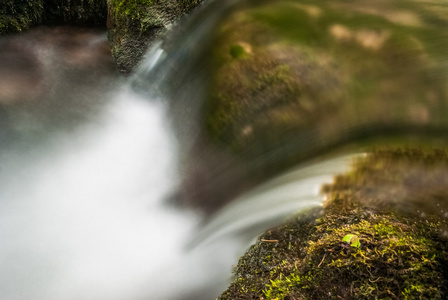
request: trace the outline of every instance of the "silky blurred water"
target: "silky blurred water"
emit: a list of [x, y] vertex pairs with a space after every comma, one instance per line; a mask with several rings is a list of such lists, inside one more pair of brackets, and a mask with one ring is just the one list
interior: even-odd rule
[[[3, 41], [8, 45], [25, 43], [30, 50], [17, 59], [34, 61], [40, 71], [38, 78], [24, 68], [17, 81], [27, 76], [40, 81], [42, 86], [30, 96], [19, 89], [2, 105], [7, 118], [3, 118], [0, 171], [0, 264], [2, 271], [0, 290], [5, 299], [208, 299], [218, 296], [228, 283], [232, 265], [248, 246], [257, 234], [287, 217], [293, 210], [319, 205], [321, 197], [317, 194], [320, 183], [331, 181], [331, 174], [345, 168], [347, 159], [343, 159], [328, 170], [318, 167], [317, 175], [292, 175], [292, 184], [280, 179], [266, 187], [269, 192], [255, 192], [242, 197], [235, 203], [241, 203], [241, 207], [258, 205], [259, 209], [246, 212], [245, 217], [233, 215], [234, 205], [225, 210], [215, 221], [204, 227], [204, 216], [191, 210], [172, 207], [165, 202], [177, 189], [179, 182], [177, 155], [178, 144], [170, 129], [169, 112], [165, 99], [135, 92], [122, 80], [106, 72], [102, 75], [108, 79], [86, 83], [84, 76], [92, 76], [90, 67], [72, 73], [69, 58], [62, 64], [59, 56], [63, 51], [80, 52], [79, 47], [101, 40], [103, 34], [89, 33], [83, 43], [72, 45], [73, 49], [61, 49], [57, 43], [49, 46], [42, 39], [69, 39], [63, 32], [57, 37], [45, 31], [30, 32], [25, 38], [34, 38], [34, 44], [15, 36], [12, 41]], [[164, 55], [163, 49], [155, 47], [146, 60], [147, 69], [153, 68]], [[271, 207], [275, 200], [289, 194], [282, 204], [276, 203], [277, 211], [272, 211]], [[311, 177], [301, 185], [294, 185], [294, 178]], [[53, 72], [64, 74], [55, 81]], [[253, 203], [257, 197], [266, 199], [258, 204]]]
[[[408, 26], [414, 34], [419, 34], [418, 25], [427, 29], [444, 27], [446, 16], [441, 15], [432, 24], [428, 19], [429, 10], [424, 10], [420, 24], [402, 10], [396, 23], [391, 8], [385, 17], [398, 34], [393, 40], [403, 49], [379, 54], [366, 41], [372, 32], [352, 29], [338, 23], [315, 21], [325, 12], [339, 9], [349, 15], [337, 21], [350, 21], [353, 14], [378, 15], [378, 8], [367, 9], [363, 1], [349, 10], [344, 3], [323, 3], [322, 8], [283, 1], [278, 6], [250, 1], [211, 2], [178, 27], [174, 27], [165, 39], [154, 44], [137, 70], [127, 80], [118, 76], [109, 52], [105, 33], [69, 28], [42, 28], [19, 35], [0, 38], [0, 293], [4, 299], [214, 299], [230, 282], [232, 266], [261, 232], [284, 221], [293, 213], [322, 205], [321, 185], [332, 182], [333, 175], [349, 170], [352, 159], [368, 145], [408, 144], [445, 145], [446, 121], [444, 114], [448, 90], [443, 84], [447, 79], [443, 32], [434, 33], [440, 42], [422, 39], [419, 44], [401, 26]], [[334, 107], [324, 114], [308, 113], [300, 116], [310, 121], [303, 126], [300, 118], [289, 118], [290, 106], [276, 119], [266, 117], [278, 106], [240, 118], [234, 131], [244, 137], [228, 135], [211, 137], [204, 127], [204, 106], [216, 73], [211, 56], [219, 40], [211, 38], [231, 27], [233, 21], [244, 20], [241, 14], [231, 15], [241, 10], [246, 15], [265, 16], [281, 34], [287, 24], [294, 39], [301, 40], [303, 32], [296, 25], [302, 21], [316, 29], [311, 45], [320, 51], [335, 51], [319, 56], [331, 72], [324, 72], [299, 51], [285, 54], [283, 40], [265, 40], [272, 58], [288, 59], [292, 67], [311, 76], [323, 75], [325, 85], [306, 85], [304, 91], [331, 99], [336, 93], [342, 109]], [[363, 55], [333, 57], [355, 49], [354, 43], [380, 63], [380, 71], [369, 73], [375, 64], [356, 60]], [[307, 16], [279, 26], [269, 12], [272, 7], [287, 15], [293, 9]], [[253, 32], [245, 41], [236, 40], [239, 46], [260, 43], [260, 32]], [[424, 67], [415, 70], [397, 58], [415, 58]], [[283, 132], [276, 134], [278, 120], [295, 120]], [[323, 88], [328, 83], [342, 89], [328, 92]], [[426, 81], [416, 87], [411, 85], [421, 75]], [[380, 22], [373, 38], [383, 37]], [[257, 128], [266, 120], [272, 121], [268, 127]], [[326, 36], [332, 47], [322, 47], [328, 41], [318, 36]], [[229, 16], [231, 25], [220, 23]], [[414, 97], [413, 91], [421, 92], [422, 98]], [[288, 58], [291, 53], [300, 54], [293, 60]], [[219, 132], [232, 132], [229, 125]], [[395, 67], [388, 70], [386, 61]]]

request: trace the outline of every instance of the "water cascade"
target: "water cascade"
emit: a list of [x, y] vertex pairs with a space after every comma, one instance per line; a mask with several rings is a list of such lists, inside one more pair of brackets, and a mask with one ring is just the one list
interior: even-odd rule
[[[198, 231], [201, 216], [188, 210], [180, 210], [166, 205], [165, 200], [179, 185], [179, 177], [176, 173], [176, 158], [178, 146], [170, 128], [167, 104], [149, 91], [138, 93], [126, 82], [111, 92], [103, 92], [104, 99], [97, 99], [82, 109], [82, 113], [94, 109], [93, 116], [79, 123], [72, 110], [80, 109], [78, 105], [63, 98], [59, 89], [69, 83], [63, 76], [53, 89], [55, 94], [44, 94], [50, 103], [43, 114], [37, 109], [22, 114], [9, 107], [8, 126], [14, 128], [6, 133], [2, 145], [0, 173], [0, 238], [1, 242], [0, 261], [3, 276], [0, 280], [1, 295], [9, 299], [186, 299], [212, 299], [228, 284], [231, 266], [261, 231], [283, 220], [294, 209], [319, 205], [318, 187], [322, 181], [331, 181], [331, 175], [345, 169], [347, 157], [335, 161], [326, 168], [319, 167], [310, 175], [302, 170], [296, 170], [241, 198], [206, 227]], [[147, 55], [145, 72], [150, 72], [167, 54], [156, 45]], [[239, 216], [232, 216], [231, 212], [260, 201], [263, 197], [265, 204], [259, 203], [259, 210], [248, 213], [246, 221]], [[270, 203], [280, 195], [302, 193], [285, 199], [284, 205], [277, 204], [278, 211], [264, 216], [270, 209]], [[68, 119], [63, 128], [52, 128], [58, 121], [46, 119], [55, 111]], [[33, 46], [43, 53], [49, 66], [58, 64], [50, 59], [47, 46], [37, 42]], [[302, 185], [295, 185], [294, 180], [306, 179]], [[93, 35], [91, 43], [102, 37]], [[83, 85], [75, 80], [71, 84]], [[220, 233], [215, 227], [226, 232]]]
[[[244, 169], [237, 158], [230, 158], [215, 146], [204, 146], [202, 106], [210, 79], [208, 75], [208, 63], [200, 63], [207, 56], [214, 41], [210, 35], [226, 16], [252, 2], [248, 1], [210, 1], [150, 49], [136, 72], [125, 80], [110, 74], [92, 84], [85, 79], [78, 62], [88, 58], [82, 47], [63, 51], [36, 40], [29, 42], [20, 41], [20, 36], [0, 43], [25, 45], [43, 67], [37, 72], [43, 77], [25, 98], [35, 98], [44, 104], [22, 103], [22, 94], [6, 93], [5, 85], [0, 85], [0, 102], [3, 106], [0, 135], [0, 249], [0, 293], [4, 299], [128, 300], [137, 299], [215, 299], [229, 282], [232, 266], [261, 232], [284, 221], [292, 213], [321, 205], [323, 200], [319, 192], [322, 184], [331, 182], [334, 175], [348, 170], [352, 159], [360, 148], [354, 147], [315, 159], [332, 147], [344, 145], [360, 136], [373, 136], [390, 128], [399, 128], [394, 134], [402, 131], [408, 118], [400, 114], [380, 115], [384, 111], [379, 108], [375, 119], [368, 114], [365, 121], [348, 108], [341, 131], [332, 121], [327, 124], [331, 130], [325, 133], [315, 128], [298, 132], [299, 138], [278, 149], [268, 149], [261, 154], [252, 149], [244, 148], [248, 168]], [[410, 114], [416, 124], [414, 131], [439, 135], [446, 128], [443, 120], [427, 126], [426, 117], [411, 109]], [[89, 37], [83, 44], [95, 48], [104, 38], [103, 33]], [[251, 128], [242, 117], [243, 139], [257, 130], [256, 124]], [[317, 76], [314, 61], [297, 67]], [[371, 86], [355, 85], [351, 87], [363, 98]], [[388, 125], [377, 132], [368, 123], [376, 124], [383, 119]], [[322, 74], [331, 86], [339, 83], [332, 74]], [[293, 152], [303, 156], [282, 160], [283, 154]], [[296, 6], [313, 15], [312, 6]], [[228, 134], [230, 126], [219, 132], [218, 139]], [[63, 55], [68, 53], [77, 56], [75, 63]], [[359, 121], [361, 125], [351, 134], [346, 133]], [[429, 97], [445, 99], [445, 91]], [[205, 164], [210, 157], [215, 158], [217, 164]], [[289, 167], [279, 167], [286, 161], [293, 161]], [[394, 91], [385, 85], [384, 95]], [[18, 80], [31, 71], [24, 69]], [[352, 109], [358, 112], [364, 109], [361, 105]], [[189, 198], [195, 198], [199, 202], [192, 204]], [[7, 99], [19, 102], [12, 106]], [[400, 121], [396, 127], [391, 119]], [[92, 73], [96, 65], [86, 71]], [[213, 192], [218, 199], [213, 203]], [[204, 172], [201, 163], [209, 170]], [[201, 203], [207, 207], [199, 210]]]

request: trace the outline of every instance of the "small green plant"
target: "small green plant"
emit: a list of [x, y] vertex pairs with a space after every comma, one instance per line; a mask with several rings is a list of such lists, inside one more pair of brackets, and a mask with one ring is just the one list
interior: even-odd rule
[[[389, 203], [384, 203], [385, 192], [372, 193], [373, 187], [381, 187], [386, 182], [394, 182], [403, 192], [390, 194], [387, 200], [394, 201], [397, 195], [415, 195], [417, 185], [420, 202], [432, 199], [435, 186], [448, 181], [448, 152], [438, 150], [433, 152], [392, 150], [375, 151], [358, 162], [349, 174], [337, 176], [333, 185], [325, 187], [324, 191], [329, 194], [323, 209], [304, 213], [289, 223], [269, 230], [260, 237], [260, 242], [253, 246], [241, 259], [235, 271], [237, 279], [219, 299], [264, 299], [269, 300], [292, 299], [446, 299], [448, 294], [447, 274], [448, 248], [445, 233], [448, 226], [446, 218], [437, 211], [422, 218], [419, 214], [409, 214], [406, 206], [404, 213], [399, 209], [390, 210]], [[447, 212], [448, 194], [447, 189], [437, 189], [437, 207], [443, 207]], [[410, 177], [410, 171], [417, 166], [424, 176]], [[416, 199], [405, 197], [407, 205]], [[276, 243], [262, 242], [275, 239]], [[242, 294], [243, 286], [249, 291]]]
[[246, 52], [244, 48], [240, 45], [234, 45], [230, 47], [230, 53], [233, 58], [241, 58], [245, 56], [246, 54]]
[[357, 248], [360, 248], [361, 245], [359, 239], [357, 235], [352, 234], [349, 234], [345, 235], [342, 241], [347, 243], [351, 245], [350, 246]]

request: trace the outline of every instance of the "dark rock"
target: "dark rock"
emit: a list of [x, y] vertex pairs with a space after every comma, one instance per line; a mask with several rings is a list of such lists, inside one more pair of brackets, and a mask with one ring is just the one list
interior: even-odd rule
[[63, 1], [51, 0], [7, 0], [0, 2], [0, 35], [23, 31], [37, 25], [68, 25], [86, 27], [106, 27], [107, 7], [106, 0], [96, 0], [92, 1], [86, 0], [67, 0]]
[[[446, 142], [447, 123], [448, 75], [446, 62], [448, 58], [448, 37], [445, 29], [448, 25], [448, 5], [417, 4], [413, 1], [368, 2], [363, 0], [351, 1], [327, 1], [311, 2], [302, 0], [256, 1], [238, 1], [239, 6], [228, 15], [221, 15], [221, 22], [207, 39], [211, 41], [211, 50], [198, 61], [205, 69], [201, 82], [208, 87], [198, 115], [202, 116], [196, 147], [186, 163], [185, 199], [209, 201], [224, 203], [249, 188], [293, 166], [343, 148], [356, 151], [371, 143], [421, 144]], [[218, 185], [223, 192], [217, 193], [211, 185]], [[199, 77], [197, 67], [191, 77]], [[182, 87], [181, 93], [188, 93], [188, 87]], [[201, 176], [189, 176], [199, 172], [206, 174]], [[236, 169], [242, 172], [231, 174]]]
[[[324, 188], [328, 200], [324, 207], [303, 213], [286, 224], [265, 232], [240, 260], [235, 270], [235, 280], [219, 299], [447, 299], [447, 277], [448, 251], [446, 237], [447, 218], [439, 213], [440, 207], [445, 211], [448, 204], [448, 194], [446, 188], [437, 190], [437, 200], [433, 196], [435, 180], [447, 181], [447, 153], [443, 150], [429, 151], [394, 149], [378, 151], [357, 161], [352, 172], [339, 176], [334, 183]], [[418, 171], [420, 176], [414, 178], [408, 170]], [[423, 217], [415, 207], [423, 209], [426, 213]], [[409, 177], [413, 177], [414, 185], [408, 185]], [[420, 199], [416, 202], [415, 195], [417, 188]]]
[[38, 24], [42, 21], [42, 17], [44, 10], [43, 0], [5, 0], [0, 3], [0, 35], [10, 33], [23, 31], [36, 24]]
[[68, 25], [86, 27], [94, 27], [105, 28], [106, 26], [107, 10], [107, 4], [106, 0], [67, 0], [63, 1], [57, 0], [46, 0], [44, 5], [45, 11], [44, 20], [44, 24], [51, 25]]
[[155, 1], [142, 0], [130, 2], [123, 0], [108, 0], [108, 15], [107, 26], [109, 30], [109, 39], [111, 44], [112, 52], [121, 73], [130, 73], [142, 58], [147, 49], [156, 38], [176, 21], [203, 1], [201, 0], [183, 1], [177, 0]]

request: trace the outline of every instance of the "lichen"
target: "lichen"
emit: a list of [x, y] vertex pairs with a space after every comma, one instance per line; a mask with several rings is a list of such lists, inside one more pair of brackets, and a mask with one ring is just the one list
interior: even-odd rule
[[[289, 223], [265, 232], [259, 240], [240, 260], [235, 270], [235, 280], [219, 299], [445, 299], [448, 294], [448, 241], [446, 236], [447, 218], [431, 208], [435, 205], [442, 211], [448, 207], [448, 191], [438, 192], [437, 203], [428, 205], [424, 215], [416, 211], [411, 212], [406, 205], [406, 200], [389, 206], [388, 201], [394, 202], [393, 193], [384, 195], [380, 185], [393, 180], [396, 187], [415, 192], [413, 188], [416, 182], [420, 192], [419, 202], [431, 202], [432, 190], [433, 171], [437, 168], [439, 178], [442, 182], [448, 178], [447, 152], [443, 150], [429, 151], [395, 149], [377, 151], [357, 161], [352, 172], [337, 177], [334, 184], [324, 187], [328, 199], [323, 208], [301, 214]], [[409, 185], [410, 174], [406, 171], [417, 166], [421, 175]], [[355, 247], [345, 241], [347, 235], [357, 236], [360, 245]], [[361, 181], [368, 185], [365, 190], [359, 191]], [[413, 197], [410, 192], [407, 197]]]

